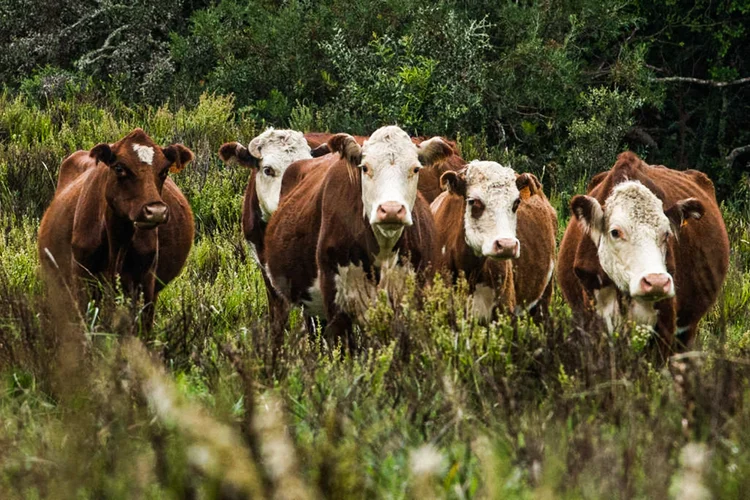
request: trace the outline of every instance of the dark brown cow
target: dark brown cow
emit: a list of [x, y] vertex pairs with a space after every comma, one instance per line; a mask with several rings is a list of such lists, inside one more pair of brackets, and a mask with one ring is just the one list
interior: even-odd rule
[[399, 127], [380, 128], [361, 146], [348, 134], [335, 135], [329, 142], [330, 149], [340, 154], [341, 159], [324, 171], [318, 169], [310, 173], [283, 199], [278, 211], [271, 220], [266, 235], [267, 265], [274, 287], [292, 303], [305, 305], [309, 313], [326, 317], [328, 335], [349, 340], [353, 321], [362, 322], [367, 308], [373, 304], [378, 288], [394, 293], [404, 283], [394, 276], [406, 259], [419, 273], [427, 268], [436, 254], [433, 219], [427, 204], [416, 190], [422, 165], [434, 162], [438, 157], [452, 154], [451, 148], [437, 137], [417, 147]]
[[[547, 311], [551, 278], [554, 262], [555, 233], [553, 227], [554, 212], [541, 191], [541, 183], [531, 174], [517, 175], [513, 170], [493, 162], [472, 161], [463, 171], [443, 173], [442, 182], [448, 190], [439, 196], [431, 205], [439, 232], [442, 258], [440, 267], [455, 276], [462, 272], [466, 275], [473, 297], [474, 314], [485, 320], [489, 320], [496, 306], [508, 312], [513, 311], [518, 314], [532, 308]], [[522, 244], [518, 236], [523, 232], [527, 241]], [[524, 257], [523, 265], [515, 265]], [[521, 217], [522, 208], [525, 215]]]
[[157, 146], [143, 130], [137, 129], [114, 144], [99, 144], [89, 151], [79, 151], [66, 158], [61, 165], [56, 193], [41, 222], [38, 245], [42, 270], [58, 286], [63, 283], [77, 294], [83, 292], [77, 280], [100, 277], [111, 281], [118, 275], [126, 292], [133, 296], [143, 293], [146, 306], [142, 316], [142, 326], [148, 329], [152, 326], [154, 306], [158, 292], [179, 274], [188, 256], [194, 236], [193, 216], [186, 199], [168, 175], [169, 171], [178, 172], [193, 159], [192, 151], [179, 143], [163, 148]]
[[655, 328], [660, 342], [660, 351], [665, 355], [681, 347], [690, 345], [695, 338], [698, 323], [716, 300], [728, 269], [729, 245], [724, 222], [716, 201], [712, 182], [703, 173], [693, 170], [683, 172], [646, 164], [631, 151], [620, 155], [611, 170], [597, 175], [590, 184], [588, 196], [577, 196], [570, 202], [574, 217], [567, 228], [560, 248], [558, 276], [563, 295], [581, 321], [599, 317], [610, 331], [627, 321]]
[[[440, 180], [442, 174], [447, 171], [457, 171], [463, 168], [466, 162], [458, 155], [458, 145], [453, 141], [441, 137], [441, 140], [450, 146], [455, 154], [448, 156], [439, 158], [432, 164], [426, 165], [420, 174], [418, 186], [419, 191], [425, 198], [428, 203], [432, 203], [437, 196], [439, 196], [442, 191]], [[327, 142], [335, 134], [315, 132], [305, 134], [305, 138], [312, 149], [312, 154], [315, 158], [331, 152]], [[428, 139], [419, 135], [419, 137], [412, 137], [411, 141], [418, 145]], [[362, 145], [367, 138], [366, 136], [353, 136], [358, 144]]]

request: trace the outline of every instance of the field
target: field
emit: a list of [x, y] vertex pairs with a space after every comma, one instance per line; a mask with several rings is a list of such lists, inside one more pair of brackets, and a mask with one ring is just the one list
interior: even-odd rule
[[[502, 317], [485, 327], [466, 317], [466, 286], [451, 287], [438, 279], [428, 290], [413, 290], [395, 312], [382, 303], [371, 309], [369, 326], [357, 333], [363, 350], [354, 356], [306, 332], [298, 311], [293, 311], [279, 363], [272, 367], [263, 283], [243, 241], [238, 221], [247, 171], [221, 164], [215, 153], [224, 140], [248, 141], [261, 130], [235, 113], [232, 98], [205, 94], [194, 108], [102, 106], [95, 102], [62, 100], [41, 106], [6, 93], [0, 96], [0, 263], [0, 490], [2, 498], [553, 498], [741, 498], [750, 488], [750, 306], [750, 238], [747, 213], [740, 206], [723, 205], [732, 248], [730, 273], [719, 301], [702, 323], [697, 350], [672, 357], [664, 366], [648, 356], [648, 332], [633, 330], [612, 335], [575, 328], [559, 293], [554, 295], [551, 319], [542, 325]], [[62, 290], [45, 290], [39, 278], [36, 237], [40, 217], [52, 196], [60, 159], [74, 150], [117, 139], [136, 126], [142, 126], [159, 145], [182, 141], [194, 150], [197, 160], [174, 178], [193, 205], [198, 235], [185, 270], [159, 297], [155, 329], [149, 337], [136, 330], [139, 305], [126, 301], [116, 287], [104, 289], [104, 299], [71, 322], [54, 310]], [[501, 158], [505, 153], [467, 135], [459, 140], [465, 157]], [[551, 192], [563, 232], [568, 217], [567, 200], [586, 180]]]

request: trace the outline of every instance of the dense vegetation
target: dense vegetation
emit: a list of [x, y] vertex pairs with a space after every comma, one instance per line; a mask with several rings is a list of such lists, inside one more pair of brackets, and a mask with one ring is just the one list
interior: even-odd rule
[[[420, 1], [138, 1], [125, 4], [85, 1], [0, 0], [0, 198], [0, 497], [5, 498], [81, 498], [394, 497], [737, 498], [750, 488], [750, 407], [750, 235], [748, 230], [750, 113], [750, 1], [631, 2], [581, 0], [561, 2]], [[702, 325], [698, 349], [656, 366], [644, 353], [647, 331], [623, 331], [613, 337], [576, 328], [557, 294], [551, 319], [543, 325], [500, 318], [487, 328], [465, 318], [466, 287], [451, 288], [438, 281], [427, 291], [415, 290], [396, 312], [378, 303], [359, 337], [364, 351], [353, 357], [308, 335], [293, 312], [280, 363], [272, 367], [262, 281], [240, 237], [239, 211], [248, 171], [220, 164], [215, 153], [224, 140], [248, 141], [266, 126], [365, 133], [393, 121], [415, 134], [443, 134], [458, 140], [465, 158], [504, 159], [541, 177], [565, 228], [568, 197], [581, 191], [589, 174], [611, 166], [617, 152], [632, 147], [650, 162], [706, 171], [717, 184], [732, 242], [731, 268], [722, 297]], [[35, 242], [40, 217], [51, 199], [61, 158], [73, 151], [118, 138], [140, 125], [159, 143], [184, 142], [196, 153], [195, 163], [174, 177], [192, 204], [199, 233], [185, 271], [160, 297], [155, 331], [147, 338], [136, 331], [138, 305], [124, 300], [116, 287], [71, 325], [54, 314], [57, 293], [41, 286]]]

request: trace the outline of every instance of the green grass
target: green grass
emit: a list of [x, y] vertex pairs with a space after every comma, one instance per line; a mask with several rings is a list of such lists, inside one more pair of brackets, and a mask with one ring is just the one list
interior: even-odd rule
[[[247, 172], [218, 164], [214, 153], [223, 140], [251, 138], [255, 126], [235, 121], [228, 98], [205, 96], [197, 110], [98, 108], [92, 103], [57, 103], [43, 109], [0, 95], [0, 134], [8, 132], [0, 146], [0, 260], [0, 491], [2, 498], [236, 498], [240, 497], [341, 498], [685, 498], [685, 487], [721, 498], [738, 498], [750, 487], [750, 369], [750, 251], [747, 215], [725, 212], [732, 243], [731, 269], [721, 297], [701, 326], [699, 350], [657, 366], [642, 348], [642, 335], [625, 330], [615, 337], [574, 329], [569, 308], [555, 294], [551, 320], [543, 326], [503, 318], [485, 327], [466, 317], [466, 285], [451, 288], [439, 279], [419, 298], [414, 286], [395, 313], [380, 302], [370, 313], [368, 326], [358, 334], [363, 351], [354, 356], [307, 333], [294, 311], [277, 366], [273, 370], [263, 281], [242, 240], [238, 215]], [[199, 233], [183, 273], [160, 294], [153, 337], [140, 340], [129, 335], [138, 311], [112, 289], [78, 321], [70, 323], [52, 313], [53, 293], [44, 290], [38, 277], [35, 235], [40, 217], [51, 196], [60, 159], [73, 150], [116, 138], [137, 124], [163, 143], [181, 139], [196, 152], [196, 162], [175, 178], [191, 200]], [[551, 197], [564, 228], [571, 189]], [[465, 138], [472, 150], [484, 149], [482, 138]]]

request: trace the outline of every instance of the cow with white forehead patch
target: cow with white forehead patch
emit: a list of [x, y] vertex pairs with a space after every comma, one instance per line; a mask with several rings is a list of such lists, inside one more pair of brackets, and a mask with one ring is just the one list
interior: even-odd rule
[[[247, 148], [236, 142], [224, 143], [219, 150], [219, 155], [224, 162], [234, 162], [251, 169], [244, 196], [241, 220], [244, 236], [252, 250], [253, 256], [259, 265], [265, 282], [272, 321], [280, 321], [285, 309], [282, 298], [275, 292], [268, 279], [265, 269], [265, 235], [268, 222], [278, 206], [282, 193], [289, 189], [300, 180], [299, 172], [307, 172], [310, 168], [331, 163], [336, 159], [335, 155], [328, 155], [321, 158], [313, 159], [310, 148], [302, 133], [294, 130], [279, 130], [271, 128], [251, 140]], [[291, 176], [285, 176], [291, 165], [296, 163], [300, 164], [291, 169]]]
[[517, 174], [512, 169], [490, 161], [472, 161], [460, 172], [444, 172], [440, 180], [446, 190], [431, 205], [439, 235], [440, 257], [440, 268], [449, 272], [456, 279], [461, 272], [466, 276], [473, 296], [473, 314], [483, 320], [489, 320], [496, 308], [510, 312], [514, 310], [516, 300], [513, 267], [512, 263], [525, 252], [516, 234], [519, 208], [528, 199], [531, 189], [540, 189], [537, 179], [531, 174]]
[[596, 314], [610, 331], [628, 321], [655, 328], [661, 353], [665, 355], [680, 347], [689, 346], [696, 335], [698, 322], [716, 300], [728, 269], [729, 243], [723, 219], [716, 200], [712, 182], [701, 172], [690, 170], [683, 172], [646, 164], [632, 152], [621, 153], [612, 169], [595, 177], [589, 187], [588, 196], [575, 196], [571, 202], [573, 217], [561, 243], [558, 276], [563, 294], [579, 318], [588, 321]]
[[379, 129], [361, 145], [349, 134], [337, 134], [329, 140], [329, 148], [340, 155], [340, 159], [323, 174], [308, 176], [287, 194], [269, 225], [266, 238], [268, 272], [275, 288], [292, 303], [305, 305], [309, 313], [326, 317], [328, 334], [351, 340], [352, 322], [364, 322], [366, 309], [373, 303], [377, 290], [404, 285], [392, 276], [407, 262], [419, 273], [428, 267], [436, 253], [434, 222], [428, 206], [416, 189], [422, 166], [454, 152], [438, 137], [416, 146], [404, 131], [394, 125]]
[[193, 153], [180, 143], [161, 148], [141, 129], [136, 129], [117, 142], [98, 144], [89, 151], [77, 151], [66, 158], [61, 166], [55, 195], [41, 222], [38, 241], [40, 261], [45, 278], [50, 279], [58, 291], [62, 284], [75, 291], [83, 308], [88, 302], [90, 292], [96, 293], [96, 286], [89, 290], [80, 283], [94, 278], [103, 278], [111, 283], [118, 278], [126, 292], [134, 297], [142, 294], [145, 302], [140, 323], [146, 331], [152, 327], [155, 302], [160, 291], [179, 274], [187, 258], [193, 241], [194, 227], [192, 212], [186, 199], [168, 174], [181, 171], [193, 158]]

